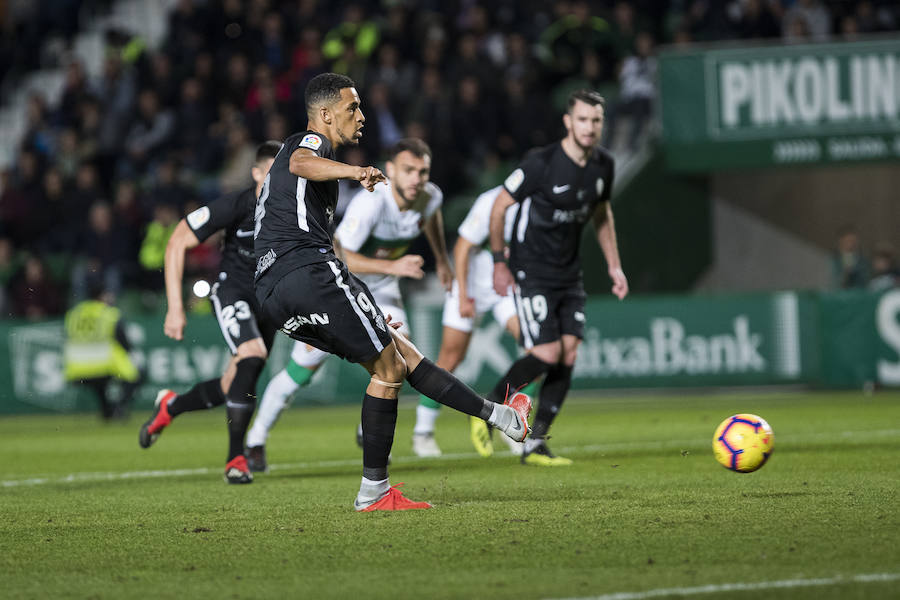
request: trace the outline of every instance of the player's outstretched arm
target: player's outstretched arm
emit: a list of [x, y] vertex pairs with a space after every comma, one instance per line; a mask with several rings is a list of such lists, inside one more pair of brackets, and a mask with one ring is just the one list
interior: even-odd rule
[[504, 187], [500, 192], [495, 200], [491, 211], [490, 222], [490, 245], [492, 254], [494, 258], [494, 289], [499, 295], [504, 296], [508, 293], [509, 287], [513, 285], [514, 281], [505, 259], [505, 246], [503, 235], [505, 216], [506, 210], [516, 202]]
[[342, 179], [348, 179], [359, 181], [368, 191], [372, 191], [375, 184], [386, 179], [380, 170], [374, 167], [359, 167], [320, 157], [311, 150], [306, 148], [298, 148], [291, 156], [289, 167], [290, 172], [295, 175], [311, 181], [328, 181]]
[[450, 264], [444, 233], [444, 227], [441, 209], [437, 209], [429, 218], [425, 224], [423, 229], [436, 261], [436, 270], [439, 280], [446, 291], [451, 290], [453, 279], [453, 270]]
[[467, 288], [469, 265], [469, 260], [470, 252], [476, 247], [473, 243], [461, 235], [458, 236], [453, 250], [454, 260], [456, 267], [456, 278], [459, 294], [459, 308], [460, 316], [467, 318], [475, 318], [475, 308], [474, 301], [468, 294]]
[[168, 307], [164, 323], [164, 332], [166, 336], [176, 340], [182, 340], [186, 321], [182, 295], [182, 284], [186, 250], [198, 246], [199, 240], [184, 218], [177, 225], [166, 246], [164, 265], [164, 274], [167, 302]]
[[405, 255], [395, 260], [371, 258], [343, 247], [344, 259], [348, 269], [354, 273], [361, 274], [372, 273], [419, 279], [424, 278], [424, 272], [422, 268], [425, 260], [419, 255]]
[[613, 213], [609, 201], [600, 203], [595, 211], [593, 219], [598, 241], [607, 263], [609, 276], [613, 282], [612, 293], [622, 300], [628, 293], [629, 289], [627, 279], [622, 269], [617, 244]]

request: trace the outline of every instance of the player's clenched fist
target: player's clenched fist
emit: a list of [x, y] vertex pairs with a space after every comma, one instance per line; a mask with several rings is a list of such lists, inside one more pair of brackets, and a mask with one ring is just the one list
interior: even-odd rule
[[167, 311], [164, 323], [164, 334], [172, 339], [179, 341], [183, 339], [183, 332], [186, 325], [186, 317], [184, 312], [171, 310]]
[[424, 264], [424, 258], [418, 255], [405, 255], [393, 261], [393, 275], [401, 277], [407, 277], [415, 279], [421, 279], [425, 276], [422, 268]]
[[357, 179], [366, 190], [370, 192], [373, 191], [375, 185], [380, 182], [385, 181], [385, 175], [376, 167], [369, 166], [367, 167], [360, 167]]

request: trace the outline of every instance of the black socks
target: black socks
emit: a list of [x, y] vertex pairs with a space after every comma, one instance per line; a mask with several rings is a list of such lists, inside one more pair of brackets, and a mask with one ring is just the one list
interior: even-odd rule
[[518, 389], [531, 382], [550, 370], [553, 366], [529, 354], [526, 354], [513, 363], [508, 371], [491, 392], [488, 399], [496, 403], [502, 403], [507, 395], [507, 386], [511, 392]]
[[226, 412], [229, 435], [229, 443], [228, 462], [244, 453], [244, 438], [254, 410], [256, 401], [256, 383], [265, 363], [265, 359], [258, 357], [250, 357], [237, 362], [237, 371], [227, 394]]
[[388, 478], [387, 467], [394, 436], [394, 432], [397, 419], [397, 399], [378, 398], [365, 394], [363, 401], [361, 415], [361, 419], [363, 434], [363, 477], [372, 481], [380, 481]]
[[406, 378], [412, 387], [429, 398], [466, 414], [484, 419], [490, 417], [493, 407], [475, 392], [446, 370], [437, 366], [427, 358], [423, 358], [416, 368]]
[[570, 387], [573, 367], [561, 364], [553, 366], [548, 372], [540, 391], [538, 410], [532, 426], [530, 437], [535, 438], [545, 437], [553, 421], [557, 415], [564, 401]]
[[225, 402], [225, 397], [221, 389], [220, 379], [216, 378], [202, 382], [197, 384], [186, 393], [177, 395], [175, 399], [171, 401], [168, 407], [168, 414], [173, 417], [181, 413], [212, 408], [220, 405]]

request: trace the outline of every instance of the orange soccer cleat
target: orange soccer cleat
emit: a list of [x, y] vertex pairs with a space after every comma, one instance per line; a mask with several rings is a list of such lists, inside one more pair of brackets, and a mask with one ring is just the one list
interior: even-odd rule
[[399, 483], [391, 488], [379, 499], [361, 508], [359, 503], [355, 503], [357, 512], [386, 511], [412, 510], [415, 509], [429, 509], [433, 507], [430, 503], [413, 501], [405, 497], [399, 489], [404, 483]]

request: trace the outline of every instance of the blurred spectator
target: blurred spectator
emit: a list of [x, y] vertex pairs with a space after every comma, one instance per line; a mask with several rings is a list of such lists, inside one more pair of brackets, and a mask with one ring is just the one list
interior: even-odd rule
[[66, 68], [63, 92], [56, 113], [56, 122], [63, 126], [75, 126], [78, 119], [78, 113], [80, 104], [89, 97], [90, 92], [87, 77], [82, 63], [78, 60], [72, 60]]
[[736, 29], [739, 37], [746, 39], [759, 38], [773, 38], [781, 36], [781, 29], [778, 19], [771, 6], [770, 0], [741, 0], [733, 4], [736, 19]]
[[892, 245], [887, 243], [883, 243], [878, 245], [872, 261], [872, 275], [868, 285], [869, 290], [880, 291], [897, 287], [900, 285], [900, 265], [898, 265], [896, 253]]
[[858, 234], [854, 228], [848, 227], [838, 233], [837, 248], [832, 260], [833, 288], [840, 289], [865, 288], [869, 281], [869, 263], [863, 255], [860, 248]]
[[22, 147], [31, 148], [42, 156], [46, 157], [50, 155], [54, 148], [52, 132], [46, 118], [46, 106], [44, 98], [40, 94], [34, 93], [28, 97], [26, 108], [26, 128], [22, 143]]
[[12, 311], [12, 307], [7, 292], [14, 277], [19, 271], [25, 260], [25, 256], [19, 251], [17, 251], [12, 241], [9, 237], [4, 237], [0, 236], [0, 317], [4, 317], [9, 316]]
[[365, 100], [364, 113], [366, 120], [364, 127], [364, 134], [360, 142], [369, 156], [378, 157], [380, 149], [390, 147], [404, 136], [397, 119], [392, 112], [389, 101], [389, 91], [387, 85], [381, 82], [376, 82], [370, 86]]
[[129, 131], [125, 145], [127, 160], [125, 171], [128, 175], [138, 172], [161, 157], [174, 133], [175, 123], [174, 116], [170, 110], [160, 108], [157, 93], [151, 89], [146, 89], [140, 92], [138, 103], [138, 117]]
[[38, 256], [31, 256], [26, 259], [23, 267], [12, 283], [10, 298], [14, 315], [33, 320], [45, 319], [62, 314], [63, 307], [61, 291], [55, 282], [49, 277], [45, 263]]
[[652, 36], [646, 32], [640, 32], [636, 39], [636, 52], [624, 60], [620, 76], [620, 92], [617, 101], [613, 103], [607, 115], [607, 130], [606, 137], [611, 146], [615, 139], [616, 131], [621, 125], [621, 117], [629, 117], [631, 130], [627, 146], [629, 152], [636, 152], [640, 138], [650, 120], [657, 96], [656, 83], [657, 67]]
[[256, 147], [249, 138], [249, 132], [243, 124], [235, 124], [230, 129], [227, 136], [224, 165], [219, 181], [221, 194], [240, 190], [248, 186], [250, 181], [249, 174], [255, 160]]
[[365, 63], [375, 50], [379, 40], [379, 32], [376, 23], [370, 20], [366, 20], [363, 7], [356, 3], [351, 3], [345, 8], [342, 22], [325, 34], [322, 46], [322, 54], [327, 60], [332, 61], [332, 69], [337, 72], [351, 74], [359, 69], [359, 65]]
[[163, 271], [166, 245], [180, 218], [179, 213], [173, 205], [164, 203], [156, 206], [153, 215], [153, 219], [147, 227], [145, 235], [140, 247], [139, 258], [140, 265], [143, 270], [142, 282], [147, 289], [158, 289], [164, 286]]
[[808, 37], [814, 41], [823, 41], [827, 39], [831, 31], [831, 16], [828, 10], [820, 0], [796, 0], [794, 4], [785, 11], [783, 19], [783, 29], [785, 33], [785, 39], [790, 42], [796, 42]]
[[571, 3], [569, 12], [548, 27], [541, 35], [540, 41], [543, 60], [560, 78], [577, 73], [582, 69], [582, 56], [591, 51], [601, 57], [601, 62], [606, 65], [602, 78], [606, 80], [612, 77], [615, 60], [615, 51], [609, 23], [601, 17], [593, 15], [589, 2], [581, 0]]
[[178, 163], [175, 159], [169, 158], [162, 162], [157, 169], [149, 189], [146, 194], [143, 209], [144, 215], [152, 215], [157, 205], [162, 204], [170, 204], [176, 207], [180, 212], [188, 202], [193, 199], [195, 194], [192, 189], [183, 183]]
[[88, 227], [83, 237], [79, 250], [79, 260], [73, 269], [72, 283], [74, 296], [79, 300], [88, 297], [88, 282], [95, 278], [102, 282], [105, 288], [117, 296], [121, 291], [124, 274], [131, 270], [133, 258], [126, 255], [120, 250], [128, 246], [125, 232], [115, 223], [113, 213], [109, 205], [101, 200], [91, 205], [88, 216]]
[[175, 130], [173, 143], [178, 148], [185, 165], [196, 170], [207, 171], [211, 165], [208, 154], [204, 147], [204, 143], [210, 126], [213, 120], [213, 111], [206, 99], [203, 88], [198, 79], [191, 77], [182, 82], [181, 93], [181, 100], [178, 106], [175, 118], [177, 125]]

